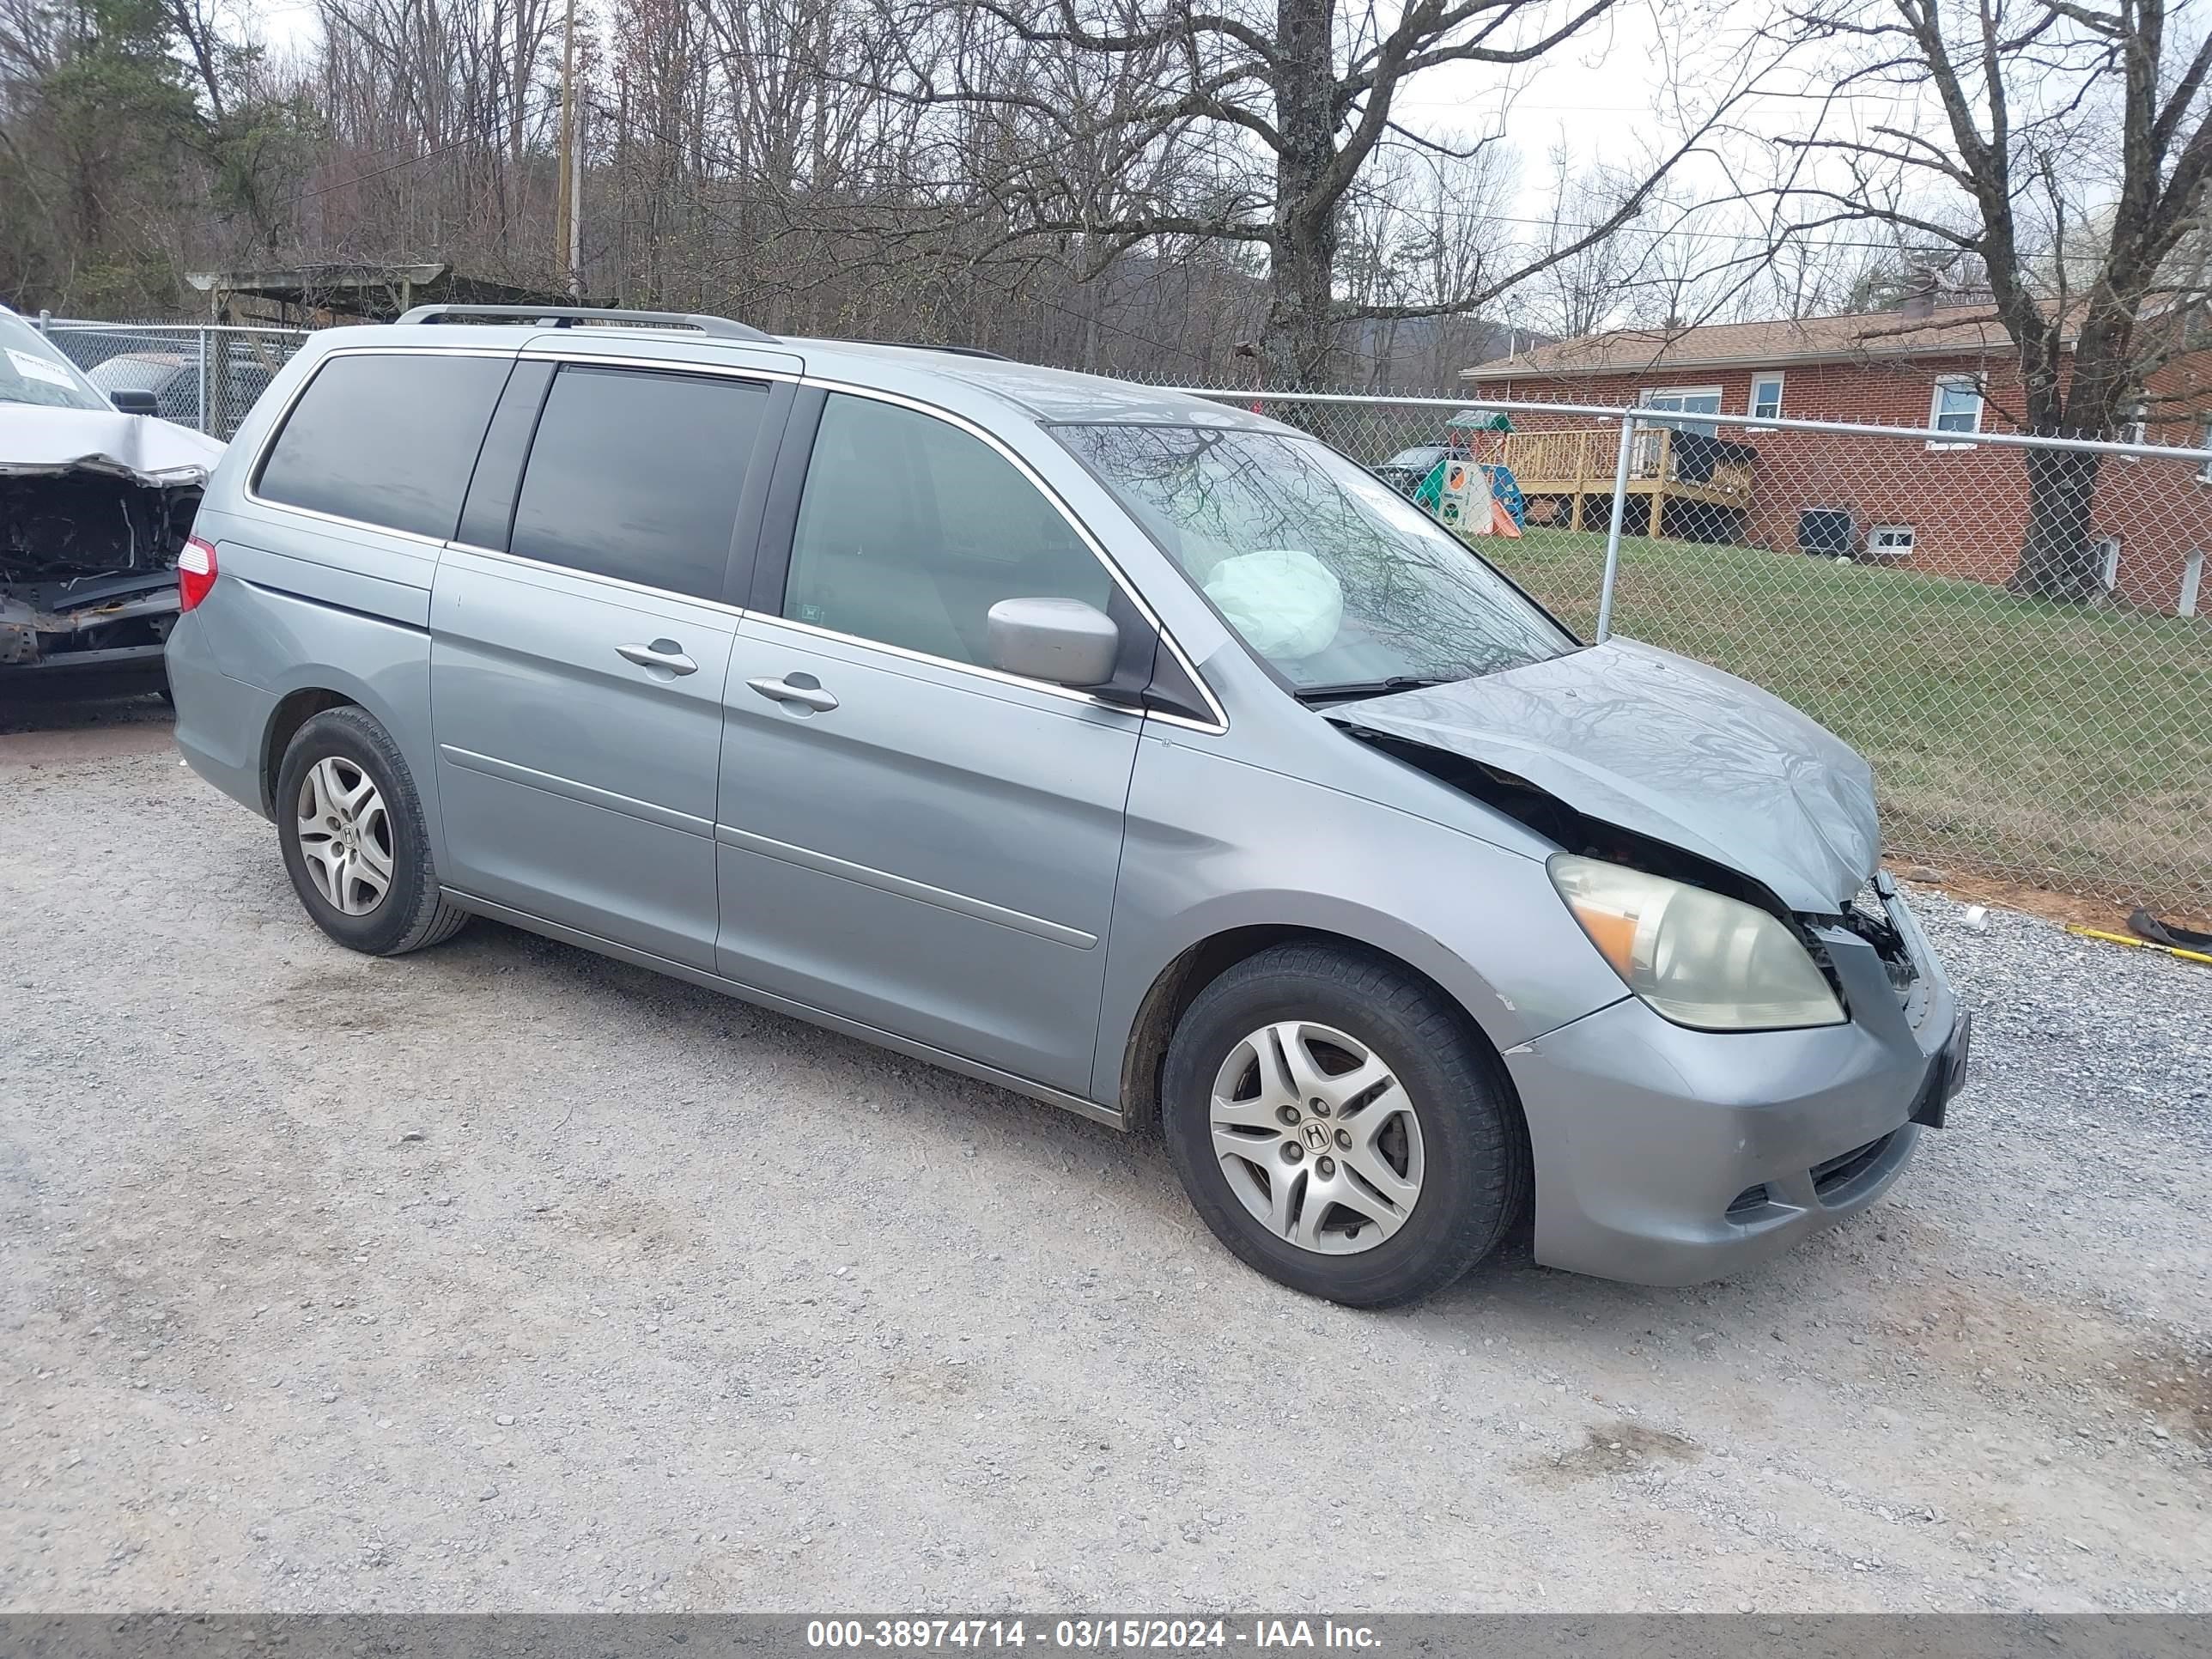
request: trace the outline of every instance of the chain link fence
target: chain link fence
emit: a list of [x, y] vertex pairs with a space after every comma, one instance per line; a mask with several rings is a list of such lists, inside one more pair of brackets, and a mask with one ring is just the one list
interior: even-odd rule
[[2204, 570], [2212, 542], [2212, 453], [2174, 447], [2073, 442], [1995, 434], [1550, 404], [1211, 392], [1313, 431], [1451, 521], [1464, 538], [1589, 639], [1616, 630], [1736, 672], [1789, 700], [1860, 748], [1875, 765], [1892, 856], [1939, 873], [2008, 880], [2201, 915], [2212, 909], [2212, 605]]
[[[1864, 751], [1875, 767], [1892, 855], [1936, 872], [2057, 888], [2179, 914], [2212, 915], [2212, 453], [2163, 445], [2083, 443], [1972, 430], [1917, 429], [1547, 404], [1215, 389], [1184, 389], [1258, 410], [1313, 432], [1419, 501], [1588, 639], [1620, 631], [1742, 675], [1797, 705]], [[164, 416], [227, 440], [306, 334], [291, 329], [45, 319], [49, 337], [104, 387], [151, 390]]]
[[98, 322], [42, 317], [36, 321], [50, 339], [106, 392], [130, 390], [151, 392], [161, 416], [227, 441], [264, 389], [307, 337], [303, 330], [213, 325]]

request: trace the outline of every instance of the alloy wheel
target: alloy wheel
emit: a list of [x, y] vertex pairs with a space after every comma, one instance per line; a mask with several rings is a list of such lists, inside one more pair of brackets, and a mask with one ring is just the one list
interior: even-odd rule
[[1247, 1211], [1278, 1237], [1304, 1249], [1330, 1255], [1357, 1254], [1385, 1243], [1406, 1224], [1419, 1196], [1425, 1169], [1419, 1113], [1388, 1063], [1360, 1041], [1335, 1028], [1310, 1021], [1278, 1021], [1249, 1034], [1234, 1045], [1216, 1073], [1210, 1105], [1212, 1146], [1227, 1183]]
[[393, 878], [392, 826], [382, 795], [364, 769], [343, 757], [331, 756], [317, 762], [303, 776], [296, 807], [295, 835], [304, 866], [320, 896], [343, 914], [359, 917], [374, 912], [384, 901]]

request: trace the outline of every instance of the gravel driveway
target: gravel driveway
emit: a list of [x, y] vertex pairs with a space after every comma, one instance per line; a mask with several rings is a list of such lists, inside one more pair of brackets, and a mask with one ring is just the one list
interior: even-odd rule
[[1978, 933], [1939, 896], [1920, 908], [1978, 1017], [1978, 1078], [1889, 1200], [1755, 1277], [1684, 1292], [1620, 1287], [1535, 1268], [1522, 1245], [1423, 1307], [1376, 1316], [1308, 1302], [1238, 1267], [1188, 1212], [1158, 1146], [611, 962], [483, 922], [424, 956], [372, 962], [327, 944], [297, 909], [269, 829], [194, 779], [144, 708], [124, 721], [0, 740], [0, 1608], [1310, 1607], [1401, 1609], [2212, 1609], [2204, 1569], [2212, 1432], [2212, 970], [2064, 938], [2051, 924], [2000, 912]]

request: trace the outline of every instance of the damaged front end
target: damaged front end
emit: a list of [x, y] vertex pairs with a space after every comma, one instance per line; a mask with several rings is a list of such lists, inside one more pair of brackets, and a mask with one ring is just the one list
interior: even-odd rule
[[57, 463], [16, 463], [0, 454], [0, 677], [92, 672], [159, 678], [166, 639], [179, 612], [175, 567], [201, 498], [206, 468], [194, 465], [143, 473], [100, 454]]
[[1881, 843], [1871, 775], [1863, 759], [1825, 728], [1759, 689], [1700, 664], [1620, 639], [1501, 673], [1337, 706], [1327, 716], [1356, 737], [1518, 819], [1565, 849], [1639, 867], [1774, 909], [1832, 918], [1874, 873]]

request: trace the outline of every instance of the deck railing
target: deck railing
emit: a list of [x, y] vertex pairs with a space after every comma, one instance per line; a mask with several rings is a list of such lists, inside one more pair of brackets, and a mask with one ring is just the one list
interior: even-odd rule
[[[1555, 520], [1577, 530], [1595, 526], [1613, 490], [1620, 438], [1617, 426], [1518, 431], [1484, 441], [1483, 455], [1507, 465], [1525, 498], [1555, 503]], [[1660, 532], [1668, 501], [1690, 501], [1727, 509], [1748, 509], [1753, 499], [1754, 461], [1712, 456], [1698, 469], [1704, 476], [1686, 478], [1682, 435], [1668, 426], [1638, 428], [1632, 435], [1624, 487], [1627, 494], [1648, 498], [1648, 505], [1636, 509], [1644, 520], [1635, 527], [1654, 536]]]

